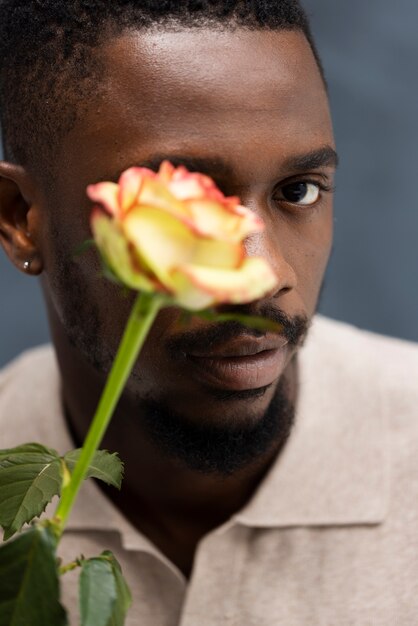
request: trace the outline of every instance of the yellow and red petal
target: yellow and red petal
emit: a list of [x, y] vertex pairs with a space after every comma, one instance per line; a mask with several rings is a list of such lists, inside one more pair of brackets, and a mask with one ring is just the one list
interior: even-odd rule
[[156, 290], [156, 284], [146, 276], [146, 272], [145, 267], [142, 271], [137, 259], [133, 262], [128, 242], [116, 221], [108, 217], [102, 211], [94, 211], [92, 216], [91, 223], [94, 238], [105, 262], [122, 283], [131, 288], [137, 290], [142, 290], [151, 292]]
[[166, 211], [153, 207], [142, 207], [130, 211], [123, 221], [122, 226], [125, 237], [133, 246], [139, 258], [144, 259], [146, 265], [169, 290], [171, 282], [170, 275], [172, 267], [190, 262], [196, 246], [196, 237], [190, 229], [181, 221]]
[[244, 250], [242, 244], [221, 241], [201, 236], [193, 231], [188, 224], [164, 211], [150, 207], [142, 207], [136, 210], [132, 210], [123, 222], [122, 227], [127, 237], [151, 271], [162, 281], [168, 281], [167, 286], [170, 287], [170, 272], [173, 267], [185, 264], [190, 264], [229, 269], [237, 268], [241, 263], [244, 257]]
[[161, 163], [158, 174], [159, 179], [164, 185], [168, 185], [171, 180], [176, 168], [172, 165], [170, 161], [166, 160], [165, 160]]
[[174, 174], [168, 186], [170, 190], [176, 198], [180, 200], [197, 199], [208, 197], [209, 193], [208, 185], [205, 186], [203, 176], [189, 173], [183, 168], [178, 168]]
[[264, 226], [263, 222], [252, 211], [246, 210], [240, 213], [235, 211], [230, 211], [220, 204], [206, 199], [200, 200], [190, 200], [186, 202], [192, 215], [191, 219], [198, 232], [203, 235], [221, 240], [235, 242], [240, 242], [250, 234], [263, 230]]
[[251, 210], [241, 205], [235, 205], [233, 211], [239, 216], [240, 220], [240, 229], [243, 239], [252, 233], [261, 232], [265, 229], [265, 225], [263, 220]]
[[144, 176], [143, 168], [132, 167], [123, 172], [119, 180], [119, 205], [123, 214], [127, 213], [136, 203], [143, 184]]
[[189, 276], [182, 272], [177, 270], [173, 272], [173, 299], [177, 305], [187, 310], [194, 311], [202, 310], [213, 306], [217, 303], [213, 293], [195, 286]]
[[203, 174], [195, 172], [189, 172], [185, 167], [181, 166], [173, 170], [171, 175], [171, 179], [168, 185], [171, 192], [180, 200], [197, 199], [205, 198], [222, 203], [231, 201], [224, 195], [211, 178]]
[[245, 255], [244, 247], [239, 243], [233, 243], [226, 241], [217, 240], [210, 238], [205, 238], [199, 236], [195, 238], [195, 249], [193, 253], [193, 258], [190, 259], [190, 264], [212, 268], [235, 269], [239, 267], [244, 259]]
[[103, 182], [87, 186], [87, 196], [94, 202], [100, 204], [107, 213], [116, 217], [119, 217], [120, 213], [119, 202], [119, 187], [117, 184], [110, 182]]
[[237, 270], [228, 270], [189, 265], [177, 268], [173, 271], [172, 276], [176, 301], [182, 306], [196, 310], [195, 304], [204, 301], [204, 294], [211, 297], [211, 302], [205, 306], [224, 303], [231, 303], [236, 304], [247, 303], [262, 297], [275, 288], [278, 282], [276, 276], [267, 262], [263, 258], [251, 257], [245, 260]]
[[159, 177], [162, 182], [167, 185], [178, 199], [206, 198], [226, 204], [239, 202], [238, 198], [230, 198], [226, 197], [209, 176], [196, 172], [190, 172], [183, 166], [175, 167], [167, 160], [162, 162], [159, 172]]
[[190, 218], [191, 213], [187, 206], [184, 202], [178, 200], [163, 183], [156, 179], [145, 179], [142, 187], [137, 206], [153, 207], [161, 209], [175, 216], [180, 216], [184, 218]]

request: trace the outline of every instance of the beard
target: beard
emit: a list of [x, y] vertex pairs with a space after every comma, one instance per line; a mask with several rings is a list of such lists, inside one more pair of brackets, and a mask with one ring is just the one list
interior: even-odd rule
[[[211, 390], [214, 402], [219, 404], [219, 411], [229, 418], [213, 421], [205, 418], [205, 405], [199, 406], [192, 420], [174, 409], [168, 398], [139, 397], [135, 391], [127, 389], [127, 399], [131, 407], [130, 415], [136, 415], [144, 432], [159, 452], [182, 466], [201, 473], [227, 477], [264, 458], [270, 452], [279, 452], [286, 442], [291, 432], [295, 416], [295, 408], [285, 373], [279, 381], [267, 407], [261, 415], [254, 416], [251, 409], [251, 401], [264, 395], [269, 387], [242, 392]], [[110, 370], [114, 356], [113, 351], [103, 340], [104, 333], [99, 308], [87, 300], [88, 285], [77, 270], [77, 264], [68, 260], [58, 275], [57, 281], [61, 293], [71, 293], [71, 297], [60, 308], [60, 318], [70, 344], [81, 354], [96, 372], [105, 374]], [[167, 343], [167, 352], [173, 358], [187, 348], [220, 343], [246, 330], [239, 322], [229, 322], [196, 331], [186, 331]], [[282, 312], [266, 305], [258, 313], [272, 321], [283, 325], [283, 331], [290, 344], [296, 347], [305, 338], [309, 324], [308, 318], [300, 317], [290, 319]], [[240, 313], [253, 314], [250, 306], [243, 305], [238, 308]], [[140, 376], [133, 371], [130, 381], [140, 382]], [[253, 329], [249, 332], [256, 337], [264, 333]], [[237, 415], [237, 402], [242, 408]]]
[[[200, 473], [227, 477], [263, 458], [268, 452], [279, 451], [288, 439], [294, 422], [295, 406], [290, 397], [287, 381], [282, 377], [269, 404], [262, 415], [255, 420], [247, 415], [237, 415], [233, 418], [231, 409], [231, 419], [214, 424], [204, 418], [204, 406], [198, 409], [202, 413], [191, 420], [173, 410], [169, 403], [148, 398], [140, 402], [140, 419], [147, 435], [159, 452], [183, 466]], [[221, 411], [228, 411], [228, 402], [240, 393], [228, 392], [228, 399], [219, 406]], [[251, 391], [253, 397], [264, 395], [266, 388]]]

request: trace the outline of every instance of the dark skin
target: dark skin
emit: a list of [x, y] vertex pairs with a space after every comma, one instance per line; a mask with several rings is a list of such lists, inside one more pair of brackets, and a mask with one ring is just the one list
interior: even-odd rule
[[[331, 186], [335, 167], [333, 134], [326, 91], [310, 47], [301, 32], [226, 32], [186, 30], [176, 33], [131, 33], [107, 42], [97, 52], [105, 67], [103, 88], [92, 95], [91, 102], [63, 142], [53, 183], [47, 187], [31, 168], [4, 162], [0, 164], [0, 229], [2, 244], [13, 263], [22, 270], [25, 260], [31, 260], [30, 273], [42, 276], [53, 338], [62, 374], [63, 403], [76, 440], [82, 441], [96, 405], [131, 306], [132, 298], [123, 298], [117, 288], [99, 277], [96, 253], [90, 252], [79, 262], [71, 264], [71, 285], [63, 279], [64, 257], [70, 257], [75, 247], [90, 236], [88, 220], [91, 207], [84, 192], [87, 184], [108, 179], [116, 180], [121, 171], [134, 164], [141, 164], [161, 154], [184, 161], [184, 156], [202, 159], [225, 193], [239, 195], [242, 203], [261, 215], [266, 224], [266, 231], [246, 240], [247, 253], [266, 257], [280, 278], [277, 290], [248, 308], [255, 315], [265, 303], [291, 316], [313, 316], [332, 244], [332, 193], [322, 189], [313, 205], [304, 206], [286, 201], [282, 190], [289, 182], [308, 181], [313, 185]], [[242, 420], [243, 426], [261, 418], [273, 396], [278, 380], [259, 397], [224, 401], [215, 398], [165, 356], [165, 341], [180, 332], [178, 310], [164, 309], [155, 323], [102, 447], [118, 451], [127, 465], [123, 492], [109, 495], [138, 529], [142, 531], [188, 576], [191, 571], [197, 542], [208, 532], [224, 522], [247, 502], [279, 451], [279, 442], [242, 470], [227, 478], [195, 472], [162, 453], [144, 432], [135, 399], [142, 396], [166, 399], [188, 420], [202, 419], [212, 423]], [[282, 376], [287, 377], [290, 400], [297, 402], [297, 348], [288, 351]], [[95, 359], [91, 358], [91, 336], [95, 330]], [[194, 319], [191, 328], [205, 328], [205, 321]], [[82, 296], [74, 307], [78, 284], [83, 286]], [[79, 324], [74, 331], [74, 308]]]

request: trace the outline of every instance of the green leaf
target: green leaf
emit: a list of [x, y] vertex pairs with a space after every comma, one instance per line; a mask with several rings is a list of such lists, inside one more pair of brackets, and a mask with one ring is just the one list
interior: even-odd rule
[[79, 591], [81, 626], [106, 626], [110, 621], [117, 596], [115, 580], [113, 574], [111, 564], [107, 561], [100, 558], [95, 558], [83, 562], [82, 566], [82, 570], [79, 581]]
[[60, 593], [56, 554], [56, 541], [52, 531], [48, 528], [35, 526], [14, 540], [0, 547], [0, 626], [67, 626], [66, 613], [60, 603]]
[[[63, 474], [62, 459], [71, 473], [80, 454], [80, 450], [75, 450], [68, 453], [63, 458], [54, 450], [33, 442], [15, 448], [0, 451], [0, 525], [4, 530], [4, 539], [8, 540], [27, 523], [40, 516], [53, 498], [61, 493]], [[97, 478], [120, 489], [123, 475], [123, 465], [118, 456], [105, 451], [97, 451], [86, 478]]]
[[225, 322], [236, 321], [246, 326], [257, 330], [275, 332], [280, 334], [283, 330], [283, 325], [281, 324], [260, 316], [250, 316], [237, 313], [219, 314], [212, 309], [207, 309], [200, 311], [194, 312], [194, 314], [206, 320], [216, 322]]
[[80, 596], [80, 606], [81, 626], [123, 626], [127, 612], [131, 604], [131, 595], [127, 584], [123, 577], [120, 566], [112, 553], [106, 551], [99, 557], [83, 561], [79, 584]]
[[77, 246], [74, 250], [73, 255], [75, 257], [83, 255], [83, 254], [96, 245], [95, 240], [93, 239], [88, 239], [83, 242]]
[[107, 556], [111, 561], [116, 584], [117, 595], [117, 599], [113, 609], [112, 618], [109, 626], [122, 626], [124, 623], [126, 615], [132, 603], [132, 596], [128, 585], [122, 573], [120, 565], [113, 555], [108, 551], [102, 553]]
[[4, 530], [4, 540], [8, 539], [21, 529], [24, 524], [41, 515], [52, 498], [59, 493], [61, 486], [61, 478], [60, 457], [56, 451], [37, 444], [26, 444], [16, 448], [0, 451], [0, 525]]
[[[98, 450], [95, 454], [86, 477], [86, 479], [91, 478], [95, 478], [100, 480], [119, 489], [120, 490], [123, 476], [123, 464], [117, 454], [102, 450]], [[79, 458], [81, 450], [74, 450], [64, 455], [64, 460], [71, 472], [73, 472], [75, 465]]]
[[36, 454], [39, 453], [48, 454], [55, 457], [59, 457], [57, 451], [37, 443], [29, 443], [27, 444], [23, 444], [17, 447], [9, 449], [4, 449], [0, 450], [0, 461], [5, 458], [9, 457], [10, 455], [25, 454], [32, 453]]

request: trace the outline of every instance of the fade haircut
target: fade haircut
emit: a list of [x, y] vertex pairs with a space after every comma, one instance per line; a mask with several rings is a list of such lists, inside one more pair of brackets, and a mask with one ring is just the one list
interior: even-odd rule
[[43, 172], [51, 173], [54, 156], [65, 134], [71, 130], [89, 96], [100, 84], [101, 69], [94, 50], [109, 37], [121, 35], [124, 31], [147, 29], [158, 27], [170, 29], [202, 27], [207, 26], [225, 30], [240, 28], [255, 30], [299, 30], [303, 32], [311, 46], [322, 75], [322, 68], [311, 33], [307, 16], [297, 0], [0, 0], [0, 112], [5, 158]]

